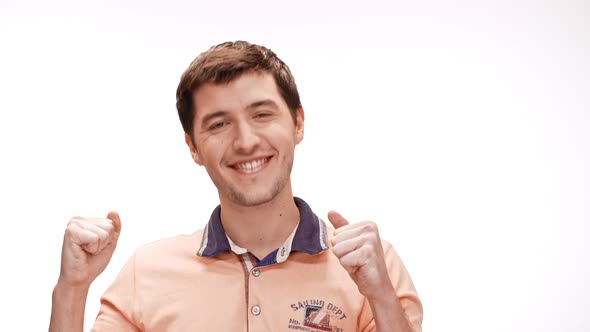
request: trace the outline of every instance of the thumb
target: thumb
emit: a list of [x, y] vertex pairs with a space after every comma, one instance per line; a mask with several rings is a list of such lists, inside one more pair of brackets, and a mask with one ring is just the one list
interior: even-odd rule
[[336, 229], [340, 228], [340, 227], [348, 225], [349, 223], [342, 215], [337, 212], [333, 210], [328, 212], [328, 218], [331, 223], [335, 228]]
[[113, 223], [115, 234], [114, 232], [115, 239], [118, 239], [121, 229], [122, 226], [119, 214], [116, 211], [112, 211], [108, 213], [107, 218], [113, 221]]

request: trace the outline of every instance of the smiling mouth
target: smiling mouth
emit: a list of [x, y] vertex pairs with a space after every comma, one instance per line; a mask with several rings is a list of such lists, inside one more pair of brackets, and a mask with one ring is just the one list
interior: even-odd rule
[[264, 157], [266, 158], [262, 158], [245, 162], [233, 164], [231, 167], [236, 170], [242, 173], [251, 174], [249, 173], [254, 173], [262, 169], [268, 162], [271, 158], [272, 157]]

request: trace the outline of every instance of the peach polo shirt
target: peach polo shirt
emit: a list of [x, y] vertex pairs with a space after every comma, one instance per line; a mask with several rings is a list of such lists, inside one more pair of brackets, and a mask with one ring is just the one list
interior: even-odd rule
[[[329, 243], [333, 230], [317, 217], [304, 200], [294, 197], [300, 212], [299, 224], [288, 239], [276, 250], [261, 260], [234, 244], [227, 236], [221, 222], [219, 205], [213, 212], [205, 229], [194, 233], [162, 240], [139, 247], [101, 298], [101, 307], [92, 331], [100, 332], [107, 331], [246, 331], [250, 332], [273, 331], [343, 332], [364, 331], [375, 331], [374, 321], [369, 304], [331, 250]], [[415, 331], [421, 331], [422, 305], [410, 277], [399, 256], [388, 242], [383, 241], [386, 262], [392, 282], [407, 317]]]

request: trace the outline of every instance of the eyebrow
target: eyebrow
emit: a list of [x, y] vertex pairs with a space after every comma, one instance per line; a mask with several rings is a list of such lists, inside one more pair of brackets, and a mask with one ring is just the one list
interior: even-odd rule
[[269, 106], [274, 108], [278, 108], [278, 106], [273, 100], [269, 99], [262, 99], [264, 100], [257, 101], [252, 103], [245, 108], [248, 109], [252, 109], [257, 108], [263, 106]]

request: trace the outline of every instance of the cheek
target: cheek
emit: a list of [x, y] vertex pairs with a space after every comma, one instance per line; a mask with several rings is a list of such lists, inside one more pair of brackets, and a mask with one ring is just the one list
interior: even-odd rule
[[211, 138], [201, 142], [200, 157], [204, 165], [213, 165], [218, 163], [222, 158], [224, 149], [223, 148], [225, 140], [223, 138], [215, 139]]
[[284, 144], [288, 141], [290, 145], [297, 141], [298, 134], [295, 129], [292, 123], [277, 123], [271, 127], [267, 131], [267, 139], [268, 139], [274, 142], [280, 142]]

